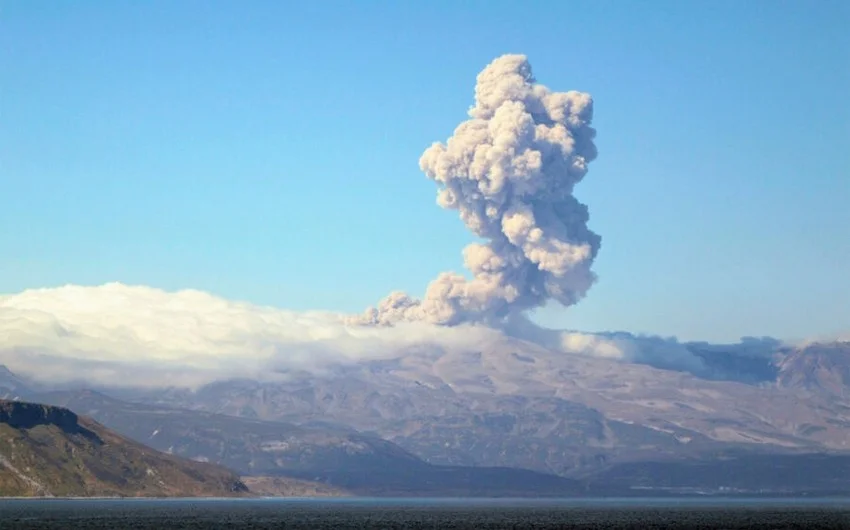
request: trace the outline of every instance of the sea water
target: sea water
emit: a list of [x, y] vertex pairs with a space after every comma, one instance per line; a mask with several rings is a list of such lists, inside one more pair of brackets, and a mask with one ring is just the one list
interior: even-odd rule
[[644, 530], [658, 528], [763, 528], [850, 529], [850, 499], [798, 499], [686, 498], [523, 499], [437, 498], [428, 499], [346, 498], [311, 499], [289, 498], [281, 499], [0, 499], [0, 528], [78, 528], [82, 529], [155, 528], [203, 529], [210, 528], [281, 528], [290, 529], [313, 528], [399, 528], [557, 528], [614, 529], [637, 528]]

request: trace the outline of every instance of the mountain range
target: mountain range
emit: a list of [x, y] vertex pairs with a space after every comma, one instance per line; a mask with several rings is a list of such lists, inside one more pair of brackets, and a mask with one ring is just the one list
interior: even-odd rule
[[[318, 375], [293, 375], [281, 382], [234, 380], [211, 383], [195, 391], [139, 392], [130, 397], [136, 401], [243, 417], [303, 424], [314, 421], [333, 422], [392, 441], [429, 462], [438, 464], [518, 467], [566, 476], [603, 462], [669, 457], [685, 457], [731, 449], [780, 452], [847, 451], [850, 447], [850, 404], [844, 399], [842, 369], [850, 366], [850, 343], [814, 344], [788, 351], [776, 350], [753, 371], [740, 370], [737, 356], [730, 362], [719, 354], [698, 350], [715, 372], [736, 370], [740, 380], [718, 380], [679, 370], [661, 369], [641, 364], [555, 352], [527, 342], [509, 339], [482, 345], [476, 351], [429, 349], [407, 351], [392, 360], [365, 361]], [[777, 372], [775, 380], [764, 380], [762, 365], [770, 363]]]
[[726, 347], [701, 343], [683, 345], [697, 362], [685, 369], [556, 352], [525, 341], [507, 338], [470, 348], [417, 347], [402, 351], [395, 357], [336, 366], [321, 373], [290, 372], [281, 380], [224, 379], [196, 388], [157, 388], [33, 389], [9, 371], [0, 372], [0, 389], [70, 408], [151, 447], [185, 457], [221, 464], [244, 475], [305, 480], [357, 494], [627, 494], [631, 492], [850, 492], [850, 402], [846, 399], [850, 358], [849, 342], [813, 343], [793, 349], [767, 340]]

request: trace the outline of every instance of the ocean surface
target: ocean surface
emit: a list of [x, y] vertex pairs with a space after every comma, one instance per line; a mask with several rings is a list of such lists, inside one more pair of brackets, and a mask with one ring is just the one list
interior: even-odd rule
[[155, 528], [206, 529], [210, 528], [291, 529], [314, 528], [342, 529], [379, 528], [386, 529], [487, 528], [539, 529], [543, 528], [626, 529], [697, 528], [850, 529], [850, 499], [639, 499], [635, 498], [623, 499], [397, 499], [338, 498], [334, 499], [78, 499], [0, 499], [0, 528], [146, 529]]

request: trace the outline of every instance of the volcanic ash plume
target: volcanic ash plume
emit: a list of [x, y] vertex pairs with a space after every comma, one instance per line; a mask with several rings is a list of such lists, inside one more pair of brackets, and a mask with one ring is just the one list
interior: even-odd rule
[[472, 274], [471, 280], [454, 272], [442, 272], [429, 286], [422, 300], [395, 291], [356, 320], [362, 324], [390, 324], [401, 321], [426, 321], [445, 326], [477, 321], [494, 323], [553, 299], [567, 306], [581, 300], [596, 278], [590, 269], [602, 239], [587, 228], [588, 209], [573, 196], [574, 186], [586, 175], [588, 163], [597, 156], [592, 126], [592, 100], [589, 94], [574, 91], [554, 92], [536, 82], [525, 55], [505, 55], [494, 60], [477, 77], [474, 106], [469, 111], [470, 118], [459, 125], [445, 144], [435, 142], [420, 158], [420, 167], [439, 187], [437, 202], [441, 207], [458, 210], [463, 223], [475, 234], [489, 242], [469, 244], [463, 251], [465, 266]]

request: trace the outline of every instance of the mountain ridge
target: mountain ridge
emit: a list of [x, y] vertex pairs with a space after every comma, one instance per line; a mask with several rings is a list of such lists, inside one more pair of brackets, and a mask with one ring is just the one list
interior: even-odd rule
[[42, 400], [63, 405], [96, 417], [119, 432], [163, 450], [186, 457], [219, 463], [242, 473], [250, 483], [268, 485], [274, 490], [274, 481], [282, 479], [307, 480], [332, 492], [363, 495], [483, 495], [487, 496], [574, 495], [581, 491], [582, 486], [574, 480], [527, 470], [496, 467], [433, 466], [388, 441], [337, 426], [304, 427], [291, 424], [124, 402], [90, 390], [58, 392], [40, 395]]
[[35, 403], [0, 400], [0, 493], [4, 496], [237, 496], [247, 494], [248, 489], [235, 474], [218, 466], [185, 460], [161, 453], [118, 435], [90, 419], [81, 417], [67, 409]]
[[566, 475], [576, 466], [593, 465], [598, 458], [627, 460], [642, 457], [675, 454], [685, 457], [741, 445], [756, 450], [791, 452], [850, 451], [850, 409], [830, 396], [802, 394], [795, 389], [772, 384], [698, 378], [690, 373], [585, 356], [560, 354], [519, 340], [507, 340], [470, 350], [402, 352], [397, 358], [364, 362], [313, 377], [274, 383], [241, 380], [215, 382], [192, 392], [160, 392], [136, 396], [141, 402], [297, 423], [317, 420], [332, 421], [393, 441], [430, 462], [445, 465], [504, 465]]
[[[295, 491], [302, 495], [444, 496], [449, 495], [472, 496], [621, 496], [718, 494], [735, 495], [829, 495], [850, 493], [850, 454], [760, 453], [738, 446], [713, 454], [693, 455], [687, 458], [658, 455], [648, 458], [623, 461], [602, 461], [596, 468], [579, 471], [571, 480], [515, 469], [444, 466], [431, 466], [416, 459], [399, 462], [389, 459], [369, 461], [360, 466], [355, 458], [353, 468], [343, 460], [327, 461], [320, 452], [300, 466], [243, 470], [263, 474], [243, 477], [254, 493], [273, 495], [288, 494]], [[233, 458], [244, 445], [244, 437], [261, 435], [259, 431], [247, 432], [260, 426], [270, 429], [292, 429], [296, 426], [228, 416], [211, 415], [200, 412], [143, 406], [135, 412], [126, 413], [126, 408], [116, 410], [105, 418], [124, 418], [126, 427], [142, 434], [150, 429], [149, 419], [171, 414], [193, 432], [198, 421], [208, 422], [213, 416], [220, 424], [211, 429], [225, 437], [214, 438], [200, 450], [209, 461], [234, 464]], [[298, 439], [298, 434], [274, 444], [273, 451], [294, 449], [301, 455], [317, 450], [310, 440]], [[84, 406], [87, 398], [99, 397], [100, 401], [88, 402], [103, 414], [106, 407], [137, 407], [83, 390], [75, 406]], [[185, 438], [184, 434], [163, 427], [161, 443], [175, 436]], [[330, 433], [356, 434], [349, 430], [332, 427]], [[773, 463], [780, 467], [779, 471], [772, 470]]]
[[[394, 356], [334, 366], [319, 373], [283, 373], [275, 382], [241, 378], [213, 382], [195, 389], [101, 388], [106, 394], [80, 392], [40, 394], [44, 399], [91, 415], [128, 436], [187, 457], [219, 462], [246, 474], [319, 481], [336, 488], [387, 494], [375, 485], [382, 480], [400, 492], [410, 492], [408, 465], [424, 476], [436, 471], [421, 464], [440, 466], [439, 472], [468, 488], [473, 482], [459, 478], [471, 468], [524, 470], [578, 481], [588, 488], [595, 476], [618, 492], [629, 485], [621, 481], [650, 469], [673, 478], [695, 469], [719, 489], [723, 481], [699, 467], [732, 458], [732, 474], [760, 469], [759, 457], [785, 458], [793, 469], [819, 454], [837, 458], [850, 452], [850, 406], [841, 394], [848, 378], [831, 376], [850, 366], [850, 345], [844, 343], [816, 344], [790, 348], [762, 340], [729, 346], [694, 343], [686, 345], [702, 364], [679, 369], [558, 352], [518, 339], [505, 338], [463, 347], [439, 348], [423, 345], [398, 351]], [[543, 483], [550, 479], [535, 475], [526, 478]], [[370, 484], [362, 478], [380, 469]], [[580, 486], [572, 481], [566, 491]]]

